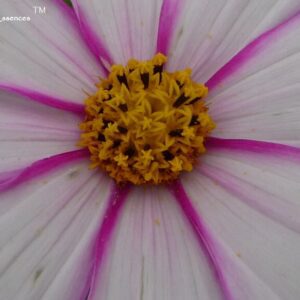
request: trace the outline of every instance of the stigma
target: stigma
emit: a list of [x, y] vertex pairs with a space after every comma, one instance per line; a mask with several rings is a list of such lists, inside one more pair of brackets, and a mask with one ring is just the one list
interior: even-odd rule
[[171, 73], [163, 70], [167, 60], [165, 56], [159, 53], [152, 60], [146, 61], [129, 60], [126, 66], [113, 65], [107, 78], [103, 79], [96, 85], [97, 91], [85, 100], [85, 120], [79, 125], [82, 131], [79, 146], [89, 148], [91, 163], [91, 168], [101, 168], [118, 183], [131, 183], [136, 185], [168, 183], [176, 179], [184, 171], [191, 171], [197, 162], [199, 156], [205, 152], [204, 142], [208, 134], [214, 129], [215, 125], [208, 113], [204, 100], [209, 90], [204, 84], [194, 82], [191, 78], [191, 70], [187, 69]]

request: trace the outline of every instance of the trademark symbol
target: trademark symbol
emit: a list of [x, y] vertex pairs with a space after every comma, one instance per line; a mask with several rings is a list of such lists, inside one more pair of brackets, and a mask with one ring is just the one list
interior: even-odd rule
[[37, 6], [33, 6], [34, 10], [35, 15], [36, 14], [41, 14], [39, 15], [43, 14], [46, 14], [46, 7], [44, 6], [45, 7]]

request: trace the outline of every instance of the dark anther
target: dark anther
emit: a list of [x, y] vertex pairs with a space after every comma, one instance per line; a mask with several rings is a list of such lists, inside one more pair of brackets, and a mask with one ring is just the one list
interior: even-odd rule
[[155, 65], [153, 71], [154, 74], [158, 73], [162, 73], [163, 71], [163, 64], [161, 65]]
[[202, 99], [202, 97], [197, 97], [195, 98], [187, 104], [191, 105]]
[[151, 149], [151, 146], [149, 144], [145, 144], [144, 147], [145, 152], [146, 151]]
[[149, 85], [149, 73], [141, 73], [140, 76], [142, 81], [144, 85], [144, 89], [147, 89]]
[[180, 89], [181, 88], [185, 85], [183, 84], [181, 84], [179, 80], [176, 80], [176, 82]]
[[99, 110], [99, 114], [102, 114], [104, 112], [104, 108], [102, 108]]
[[154, 74], [159, 73], [160, 75], [159, 83], [161, 83], [162, 77], [163, 68], [163, 64], [161, 65], [155, 65], [153, 71]]
[[166, 161], [170, 161], [170, 160], [174, 159], [175, 156], [169, 151], [167, 150], [165, 151], [162, 152], [162, 153]]
[[186, 97], [183, 93], [182, 95], [178, 97], [178, 99], [173, 103], [173, 107], [177, 108], [181, 105], [185, 103], [189, 98], [190, 97]]
[[170, 130], [169, 135], [172, 137], [178, 137], [182, 136], [182, 134], [183, 130], [181, 129], [176, 129], [171, 131]]
[[114, 139], [113, 146], [111, 147], [116, 148], [121, 144], [121, 140], [120, 139], [116, 139], [115, 141]]
[[189, 126], [192, 126], [200, 124], [199, 120], [198, 122], [198, 117], [195, 115], [193, 115], [191, 121], [190, 120]]
[[107, 128], [110, 123], [112, 124], [114, 122], [110, 120], [105, 120], [104, 118], [103, 123], [104, 124], [102, 128], [104, 129]]
[[127, 104], [123, 103], [125, 104], [120, 104], [119, 107], [123, 112], [127, 112], [128, 110], [128, 108]]
[[129, 158], [133, 156], [135, 153], [135, 149], [133, 147], [129, 147], [125, 152], [124, 154], [128, 156]]
[[110, 90], [111, 90], [113, 86], [110, 84], [105, 88], [105, 89], [109, 91]]
[[98, 140], [102, 142], [105, 142], [106, 140], [105, 136], [101, 133], [99, 133], [98, 136]]
[[129, 89], [127, 78], [125, 74], [121, 75], [117, 75], [118, 81], [119, 79], [120, 84], [123, 84]]
[[128, 129], [124, 127], [120, 126], [117, 127], [119, 132], [123, 134], [126, 134], [128, 131]]

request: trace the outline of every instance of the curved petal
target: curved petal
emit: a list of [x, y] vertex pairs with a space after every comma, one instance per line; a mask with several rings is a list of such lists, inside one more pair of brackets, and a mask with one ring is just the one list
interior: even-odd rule
[[220, 260], [235, 299], [298, 299], [300, 294], [298, 282], [300, 266], [300, 226], [299, 219], [300, 213], [299, 190], [300, 182], [300, 149], [297, 155], [288, 156], [280, 149], [265, 152], [250, 148], [251, 150], [222, 148], [216, 147], [208, 147], [208, 152], [195, 172], [183, 177], [183, 184], [198, 214], [202, 216], [217, 250], [221, 256]]
[[186, 193], [182, 185], [178, 180], [170, 185], [170, 189], [176, 199], [182, 210], [182, 211], [192, 226], [200, 244], [203, 249], [206, 253], [211, 266], [214, 271], [216, 275], [216, 280], [220, 287], [223, 294], [223, 298], [226, 300], [232, 300], [234, 299], [232, 291], [229, 288], [227, 277], [223, 268], [223, 265], [220, 260], [221, 255], [216, 247], [215, 242], [206, 226], [201, 217], [196, 211]]
[[83, 29], [86, 36], [92, 38], [96, 49], [107, 48], [111, 54], [111, 58], [104, 55], [99, 50], [99, 55], [104, 62], [111, 63], [126, 64], [129, 58], [144, 59], [150, 59], [155, 53], [159, 19], [162, 0], [135, 0], [131, 1], [121, 0], [110, 0], [100, 1], [94, 0], [90, 1], [80, 0], [73, 0], [72, 2], [77, 14], [78, 19]]
[[23, 97], [24, 100], [32, 101], [49, 106], [50, 107], [59, 109], [63, 110], [67, 112], [71, 112], [81, 116], [84, 114], [84, 103], [75, 103], [68, 101], [68, 100], [50, 96], [46, 94], [42, 93], [26, 88], [19, 87], [17, 86], [4, 84], [0, 84], [0, 92], [7, 92]]
[[0, 172], [9, 171], [15, 169], [19, 169], [39, 159], [65, 152], [77, 149], [76, 144], [79, 138], [79, 130], [78, 125], [80, 118], [71, 114], [37, 104], [33, 102], [29, 102], [18, 96], [4, 92], [0, 92], [0, 151]]
[[90, 299], [123, 299], [127, 300], [138, 299], [190, 299], [221, 299], [220, 291], [205, 255], [199, 246], [189, 223], [183, 216], [180, 209], [169, 192], [161, 188], [147, 188], [135, 188], [128, 198], [108, 249], [100, 267], [98, 279], [96, 283], [97, 288]]
[[25, 167], [21, 169], [13, 170], [6, 172], [0, 172], [0, 192], [5, 191], [9, 189], [15, 188], [16, 186], [41, 175], [50, 171], [58, 167], [75, 161], [79, 159], [85, 158], [89, 156], [89, 153], [87, 149], [83, 149], [60, 154], [42, 159], [35, 162], [30, 165]]
[[300, 35], [300, 12], [292, 18], [279, 26], [264, 34], [240, 52], [212, 81], [222, 83], [220, 87], [216, 86], [208, 98], [211, 114], [217, 125], [214, 135], [219, 137], [252, 139], [263, 140], [300, 145], [300, 104], [299, 100], [300, 84], [300, 47], [299, 43]]
[[[6, 16], [20, 16], [29, 17], [31, 21], [12, 21], [1, 22], [0, 65], [1, 69], [0, 74], [0, 89], [3, 87], [20, 90], [25, 89], [29, 90], [33, 93], [56, 99], [60, 102], [82, 103], [85, 97], [87, 92], [93, 92], [95, 82], [99, 81], [98, 76], [102, 74], [99, 65], [81, 38], [76, 19], [72, 10], [59, 0], [43, 2], [44, 6], [41, 6], [41, 2], [37, 0], [25, 0], [23, 1], [4, 1], [1, 5], [2, 14]], [[39, 7], [43, 10], [45, 6], [46, 13], [39, 13]]]
[[107, 255], [108, 246], [111, 240], [111, 236], [113, 235], [115, 227], [119, 217], [120, 212], [122, 209], [128, 194], [130, 190], [130, 186], [120, 187], [115, 184], [111, 191], [108, 204], [105, 213], [105, 217], [102, 222], [97, 234], [93, 255], [92, 259], [93, 267], [90, 273], [89, 288], [89, 299], [94, 297], [97, 292], [97, 282], [99, 279], [99, 271], [103, 260], [106, 253]]
[[243, 140], [218, 140], [208, 144], [208, 155], [205, 157], [204, 162], [199, 168], [202, 172], [207, 169], [207, 174], [212, 167], [220, 182], [222, 178], [227, 178], [224, 183], [229, 190], [230, 188], [256, 209], [286, 226], [300, 233], [300, 224], [299, 220], [300, 212], [300, 203], [299, 199], [300, 189], [300, 148], [268, 143]]
[[286, 18], [294, 14], [295, 10], [300, 8], [299, 1], [293, 1], [253, 0], [249, 1], [231, 0], [212, 0], [208, 1], [204, 0], [186, 0], [175, 29], [170, 50], [170, 59], [168, 65], [170, 70], [182, 69], [187, 67], [192, 68], [194, 79], [199, 82], [205, 82], [242, 48], [254, 38], [264, 31], [277, 24]]
[[83, 300], [88, 292], [87, 284], [92, 266], [92, 256], [96, 234], [103, 218], [107, 203], [110, 183], [107, 178], [98, 173], [92, 172], [87, 168], [87, 161], [80, 163], [75, 163], [64, 168], [53, 171], [15, 189], [0, 194], [0, 259], [0, 293], [1, 299], [31, 300], [54, 300], [61, 299], [68, 300]]
[[159, 23], [157, 41], [157, 46], [156, 53], [162, 53], [168, 55], [169, 52], [170, 42], [174, 33], [174, 31], [178, 16], [180, 15], [181, 9], [183, 5], [184, 0], [163, 0], [160, 16]]

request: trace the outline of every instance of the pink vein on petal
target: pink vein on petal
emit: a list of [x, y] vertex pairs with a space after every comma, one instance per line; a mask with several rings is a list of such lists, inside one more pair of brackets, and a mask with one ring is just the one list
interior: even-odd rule
[[94, 51], [92, 51], [91, 46], [88, 42], [89, 42], [86, 38], [80, 27], [80, 25], [75, 13], [73, 9], [62, 0], [53, 0], [54, 3], [58, 8], [64, 15], [69, 21], [73, 28], [78, 32], [81, 37], [82, 40], [85, 44], [87, 48], [87, 50], [91, 51], [91, 53], [95, 56], [96, 56], [96, 60], [103, 69], [103, 66], [101, 62], [99, 60], [99, 56], [97, 55], [95, 55]]
[[206, 82], [206, 86], [211, 90], [213, 89], [228, 77], [230, 76], [240, 69], [241, 67], [267, 47], [271, 46], [273, 41], [277, 40], [280, 36], [281, 32], [294, 22], [298, 20], [300, 16], [300, 12], [298, 12], [283, 22], [271, 29], [262, 34], [251, 42], [241, 50], [228, 62], [220, 69]]
[[[100, 38], [95, 32], [92, 28], [80, 6], [77, 0], [74, 0], [73, 3], [77, 16], [79, 24], [80, 29], [83, 37], [87, 45], [93, 54], [100, 63], [104, 71], [107, 75], [108, 71], [106, 65], [107, 64], [113, 65], [113, 61], [109, 52]], [[106, 64], [102, 63], [105, 62]]]
[[[282, 206], [275, 202], [273, 206], [268, 205], [264, 199], [272, 199], [274, 196], [265, 191], [261, 190], [259, 194], [250, 194], [247, 189], [245, 192], [244, 186], [247, 185], [254, 191], [260, 190], [260, 188], [246, 181], [239, 177], [233, 175], [220, 168], [210, 165], [206, 163], [202, 163], [199, 167], [197, 171], [208, 178], [215, 182], [226, 190], [231, 194], [237, 197], [249, 206], [260, 212], [270, 218], [292, 230], [298, 233], [300, 232], [300, 222], [296, 219], [288, 217], [283, 212]], [[289, 203], [284, 202], [286, 207], [293, 209], [293, 207], [288, 205]]]
[[110, 241], [121, 210], [124, 204], [128, 194], [130, 190], [130, 186], [120, 187], [114, 184], [111, 190], [110, 196], [104, 217], [99, 229], [96, 240], [94, 253], [93, 258], [93, 266], [88, 283], [89, 296], [88, 299], [92, 299], [94, 295], [95, 291], [97, 287], [96, 285], [100, 275], [99, 273], [101, 265], [107, 250], [108, 245]]
[[55, 108], [66, 111], [82, 115], [83, 113], [84, 115], [84, 105], [71, 102], [71, 100], [61, 99], [44, 94], [36, 91], [21, 87], [16, 86], [12, 86], [0, 83], [0, 90], [4, 90], [10, 92], [24, 96], [30, 100]]
[[69, 19], [69, 20], [73, 26], [78, 28], [78, 24], [76, 16], [73, 9], [62, 0], [52, 0], [52, 1], [58, 8], [62, 13], [63, 11], [64, 16]]
[[174, 195], [184, 214], [190, 223], [198, 239], [199, 243], [203, 250], [212, 268], [215, 273], [216, 278], [222, 292], [225, 300], [233, 300], [234, 298], [231, 291], [229, 287], [221, 264], [220, 257], [222, 257], [219, 252], [209, 231], [199, 214], [196, 211], [186, 193], [182, 185], [178, 180], [169, 187], [173, 195]]
[[0, 191], [5, 191], [25, 182], [41, 175], [54, 169], [58, 167], [89, 156], [88, 150], [84, 149], [79, 149], [81, 150], [76, 150], [59, 154], [39, 160], [24, 168], [16, 170], [0, 173]]
[[281, 144], [269, 142], [255, 140], [239, 139], [224, 139], [212, 137], [208, 137], [205, 144], [207, 148], [220, 148], [234, 150], [242, 151], [246, 151], [254, 153], [261, 154], [279, 155], [284, 157], [287, 159], [291, 159], [299, 161], [300, 159], [300, 148], [292, 146]]
[[159, 52], [168, 55], [168, 51], [170, 46], [170, 42], [173, 34], [177, 18], [179, 14], [182, 2], [182, 0], [163, 0], [163, 3], [161, 9], [159, 21], [157, 41], [157, 48], [156, 52], [158, 53]]

